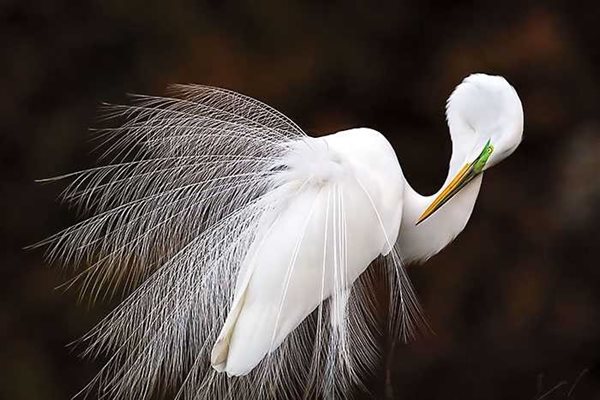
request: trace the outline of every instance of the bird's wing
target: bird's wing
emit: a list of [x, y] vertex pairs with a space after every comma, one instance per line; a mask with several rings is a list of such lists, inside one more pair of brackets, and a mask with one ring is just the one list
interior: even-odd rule
[[332, 311], [331, 317], [343, 336], [347, 296], [354, 281], [382, 251], [386, 239], [378, 224], [377, 217], [359, 184], [350, 180], [332, 183], [306, 183], [303, 189], [297, 189], [285, 204], [267, 213], [263, 217], [268, 221], [249, 251], [244, 262], [248, 264], [232, 308], [213, 352], [213, 364], [233, 375], [246, 375], [269, 353], [277, 349], [286, 337], [320, 304], [331, 297], [336, 309]]
[[309, 142], [311, 146], [299, 146], [287, 161], [290, 171], [283, 174], [281, 189], [291, 185], [291, 192], [278, 198], [289, 199], [264, 215], [264, 225], [244, 260], [245, 273], [240, 275], [234, 303], [212, 353], [212, 363], [218, 369], [232, 375], [246, 375], [268, 354], [274, 351], [293, 330], [317, 307], [326, 299], [330, 299], [331, 323], [340, 337], [337, 350], [341, 357], [348, 359], [346, 344], [346, 305], [354, 282], [379, 255], [389, 253], [397, 234], [401, 219], [403, 188], [401, 171], [392, 148], [380, 134], [371, 130], [361, 129], [342, 132]]
[[[335, 310], [347, 309], [348, 326], [359, 327], [352, 332], [364, 336], [361, 360], [368, 364], [375, 353], [372, 335], [374, 311], [370, 294], [361, 285], [369, 281], [369, 274], [364, 274], [356, 282], [350, 295], [341, 291], [303, 321], [297, 312], [289, 321], [300, 326], [292, 331], [267, 363], [262, 363], [243, 379], [230, 379], [210, 368], [210, 353], [224, 326], [227, 332], [227, 316], [239, 308], [239, 314], [230, 324], [237, 323], [247, 309], [244, 302], [255, 299], [258, 293], [255, 287], [273, 264], [261, 269], [248, 260], [262, 237], [269, 237], [269, 227], [281, 234], [286, 218], [294, 218], [292, 213], [277, 213], [284, 208], [294, 209], [293, 192], [279, 177], [285, 173], [290, 148], [309, 139], [293, 122], [273, 109], [255, 100], [227, 90], [202, 86], [176, 86], [172, 98], [140, 97], [133, 106], [110, 106], [108, 117], [127, 120], [121, 127], [102, 130], [104, 157], [114, 160], [111, 164], [60, 177], [73, 179], [62, 197], [92, 216], [40, 243], [48, 245], [49, 259], [60, 259], [67, 265], [84, 266], [68, 284], [81, 283], [82, 293], [94, 298], [115, 294], [119, 289], [130, 293], [125, 300], [82, 339], [86, 355], [107, 357], [107, 363], [86, 389], [97, 387], [100, 398], [149, 398], [160, 391], [182, 398], [276, 398], [306, 394], [305, 382], [319, 382], [326, 365], [330, 365], [328, 379], [313, 385], [315, 393], [321, 394], [337, 385], [332, 372], [344, 363], [321, 361], [335, 359], [327, 346], [315, 347], [315, 341], [334, 344], [335, 324], [321, 324], [323, 313], [333, 314], [330, 319], [335, 322]], [[332, 217], [308, 218], [309, 224], [333, 224]], [[402, 305], [413, 306], [405, 300], [408, 287], [404, 281], [401, 285]], [[325, 194], [313, 194], [312, 202], [323, 204]], [[286, 246], [279, 254], [290, 254], [290, 241]], [[393, 271], [403, 271], [397, 258]], [[298, 281], [295, 293], [307, 282]], [[280, 327], [277, 341], [286, 335]], [[322, 297], [313, 297], [310, 307]], [[319, 364], [312, 362], [318, 352]]]

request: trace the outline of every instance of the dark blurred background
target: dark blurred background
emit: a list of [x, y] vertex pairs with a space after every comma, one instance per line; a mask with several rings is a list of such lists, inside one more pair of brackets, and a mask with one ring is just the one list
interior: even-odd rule
[[41, 251], [22, 251], [24, 247], [76, 221], [76, 215], [55, 201], [63, 185], [37, 185], [33, 181], [95, 164], [88, 128], [95, 124], [99, 102], [126, 102], [126, 92], [162, 95], [168, 83], [202, 83], [230, 88], [256, 97], [278, 108], [311, 133], [320, 134], [364, 125], [382, 131], [395, 147], [406, 175], [421, 193], [434, 193], [444, 178], [451, 148], [443, 114], [446, 97], [465, 75], [474, 72], [502, 74], [518, 89], [525, 111], [524, 142], [511, 158], [486, 174], [478, 203], [467, 229], [450, 247], [425, 265], [412, 267], [409, 271], [435, 333], [395, 349], [388, 376], [374, 378], [371, 389], [378, 399], [600, 399], [600, 271], [598, 262], [600, 186], [600, 7], [597, 1], [396, 1], [378, 5], [373, 2], [213, 2], [138, 0], [54, 1], [3, 0], [0, 4], [0, 210], [1, 273], [0, 304], [0, 399], [67, 399], [91, 378], [101, 364], [80, 360], [64, 346], [84, 333], [111, 305], [78, 305], [76, 291], [53, 290], [66, 279], [65, 273], [44, 263]]

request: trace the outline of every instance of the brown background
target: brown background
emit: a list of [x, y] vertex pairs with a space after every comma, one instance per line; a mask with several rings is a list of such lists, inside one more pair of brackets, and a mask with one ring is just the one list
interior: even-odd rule
[[124, 102], [126, 92], [162, 94], [167, 84], [194, 82], [228, 87], [266, 101], [293, 118], [310, 133], [320, 134], [355, 126], [368, 126], [382, 131], [394, 145], [407, 177], [422, 193], [433, 193], [445, 177], [450, 148], [443, 112], [445, 98], [466, 73], [481, 71], [505, 75], [516, 87], [523, 102], [526, 120], [524, 142], [511, 158], [485, 175], [482, 192], [468, 228], [449, 248], [426, 264], [409, 270], [435, 333], [396, 350], [390, 377], [376, 376], [371, 388], [379, 398], [420, 399], [538, 399], [558, 383], [567, 382], [543, 399], [566, 399], [576, 377], [584, 373], [569, 399], [600, 398], [600, 272], [597, 254], [599, 241], [600, 169], [600, 8], [597, 1], [396, 1], [377, 5], [373, 2], [233, 2], [153, 1], [149, 0], [47, 1], [3, 0], [0, 6], [0, 241], [2, 245], [0, 281], [0, 399], [66, 399], [91, 378], [100, 365], [80, 360], [63, 346], [84, 333], [111, 305], [102, 303], [90, 309], [76, 303], [76, 293], [52, 290], [67, 277], [57, 269], [46, 266], [39, 251], [24, 252], [22, 248], [77, 220], [74, 214], [54, 201], [62, 185], [36, 185], [33, 180], [94, 165], [87, 128], [93, 126], [99, 102]]

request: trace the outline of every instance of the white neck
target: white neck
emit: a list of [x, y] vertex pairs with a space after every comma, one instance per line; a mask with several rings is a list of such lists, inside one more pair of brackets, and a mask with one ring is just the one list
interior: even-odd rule
[[[520, 144], [523, 128], [523, 112], [521, 103], [514, 89], [504, 78], [482, 74], [473, 74], [466, 78], [456, 88], [448, 99], [446, 114], [450, 136], [452, 141], [452, 157], [450, 161], [448, 177], [442, 187], [445, 187], [465, 163], [473, 161], [486, 142], [492, 141], [495, 147], [494, 152], [487, 162], [486, 167], [488, 168], [508, 156]], [[480, 174], [428, 218], [416, 227], [415, 223], [421, 214], [437, 196], [421, 196], [405, 180], [402, 219], [399, 234], [399, 240], [402, 256], [406, 261], [425, 260], [438, 252], [453, 240], [464, 228], [470, 217], [481, 186], [482, 174]]]
[[[480, 174], [445, 204], [427, 219], [417, 226], [416, 221], [421, 214], [440, 192], [430, 196], [423, 196], [416, 192], [406, 180], [405, 183], [402, 221], [399, 234], [400, 253], [404, 261], [424, 261], [437, 253], [453, 240], [465, 227], [471, 214], [480, 189], [483, 174]], [[460, 152], [454, 151], [450, 165], [448, 175], [440, 191], [454, 176], [463, 163], [463, 156]]]

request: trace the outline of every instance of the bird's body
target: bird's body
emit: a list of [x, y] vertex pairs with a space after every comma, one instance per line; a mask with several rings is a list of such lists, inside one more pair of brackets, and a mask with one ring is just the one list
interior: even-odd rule
[[84, 289], [97, 296], [103, 285], [137, 286], [121, 305], [84, 338], [90, 354], [111, 353], [111, 357], [93, 383], [111, 398], [148, 398], [156, 387], [176, 387], [178, 398], [269, 398], [325, 396], [343, 396], [377, 364], [377, 308], [371, 292], [375, 280], [385, 279], [390, 290], [390, 326], [392, 337], [410, 334], [422, 318], [402, 263], [430, 258], [453, 240], [465, 228], [480, 189], [483, 171], [511, 154], [520, 142], [523, 126], [522, 106], [514, 89], [503, 78], [478, 74], [466, 78], [451, 95], [446, 109], [453, 149], [445, 185], [433, 196], [420, 196], [405, 179], [393, 148], [381, 133], [365, 128], [352, 129], [312, 139], [286, 117], [256, 100], [222, 89], [192, 86], [180, 87], [178, 98], [145, 98], [139, 105], [117, 109], [116, 116], [127, 115], [129, 123], [106, 133], [112, 138], [107, 153], [134, 159], [73, 174], [76, 178], [64, 195], [84, 208], [98, 210], [96, 215], [48, 239], [51, 256], [88, 265], [74, 280], [82, 280]]
[[292, 330], [296, 328], [322, 301], [333, 296], [340, 319], [344, 316], [346, 292], [375, 258], [388, 253], [398, 234], [402, 212], [403, 179], [401, 170], [392, 147], [382, 135], [370, 129], [354, 129], [318, 138], [306, 138], [293, 146], [283, 161], [286, 168], [273, 177], [274, 190], [285, 192], [277, 196], [282, 202], [263, 216], [261, 234], [255, 239], [243, 263], [236, 287], [233, 305], [213, 351], [213, 365], [232, 375], [245, 375], [260, 362], [267, 353], [276, 349]]

